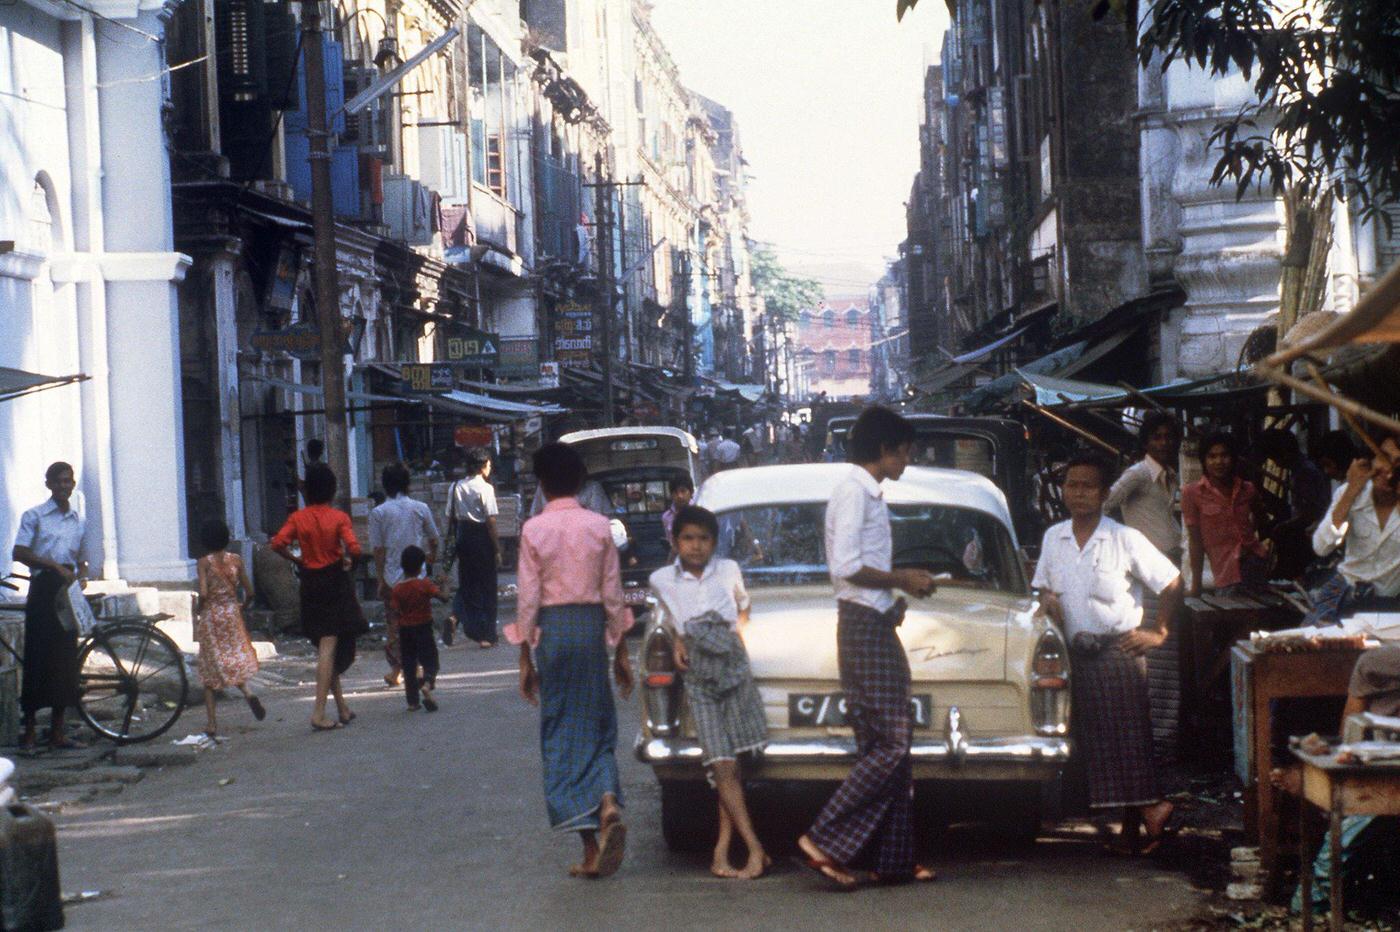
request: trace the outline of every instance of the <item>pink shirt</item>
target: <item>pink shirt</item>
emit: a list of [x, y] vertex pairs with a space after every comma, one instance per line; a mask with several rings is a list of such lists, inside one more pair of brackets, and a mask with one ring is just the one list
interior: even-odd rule
[[1236, 477], [1228, 496], [1205, 477], [1182, 488], [1182, 511], [1185, 525], [1199, 529], [1203, 550], [1210, 563], [1215, 587], [1222, 588], [1242, 582], [1240, 560], [1245, 552], [1261, 556], [1266, 552], [1257, 537], [1252, 514], [1252, 504], [1257, 494], [1254, 484]]
[[631, 611], [624, 606], [618, 551], [613, 542], [608, 518], [583, 508], [574, 497], [551, 500], [541, 513], [527, 521], [522, 528], [517, 571], [518, 579], [516, 621], [503, 629], [507, 640], [514, 644], [528, 643], [533, 646], [539, 643], [538, 615], [540, 607], [581, 604], [603, 604], [607, 618], [606, 640], [609, 646], [616, 646], [634, 622]]

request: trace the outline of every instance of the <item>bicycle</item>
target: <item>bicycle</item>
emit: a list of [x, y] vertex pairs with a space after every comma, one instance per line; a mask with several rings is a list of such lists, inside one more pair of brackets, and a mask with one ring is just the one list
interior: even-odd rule
[[[173, 640], [155, 625], [170, 618], [168, 614], [99, 619], [93, 627], [79, 636], [78, 710], [84, 722], [98, 734], [120, 745], [151, 741], [168, 731], [178, 720], [188, 702], [188, 682], [183, 655]], [[23, 669], [23, 659], [10, 643], [0, 635], [0, 642]], [[22, 615], [23, 608], [5, 605], [0, 610]], [[16, 591], [18, 587], [0, 578], [0, 586]], [[12, 578], [26, 578], [15, 573]]]

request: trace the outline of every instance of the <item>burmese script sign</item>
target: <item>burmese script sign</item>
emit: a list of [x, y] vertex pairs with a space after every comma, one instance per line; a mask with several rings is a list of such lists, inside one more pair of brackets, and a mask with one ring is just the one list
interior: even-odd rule
[[589, 306], [573, 303], [566, 303], [558, 305], [554, 327], [554, 360], [566, 367], [586, 367], [591, 363], [592, 350], [593, 312]]

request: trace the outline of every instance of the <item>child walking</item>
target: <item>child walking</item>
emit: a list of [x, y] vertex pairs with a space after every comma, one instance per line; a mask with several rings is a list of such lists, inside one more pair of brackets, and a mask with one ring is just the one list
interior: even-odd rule
[[[246, 628], [242, 608], [253, 604], [254, 592], [240, 556], [226, 552], [231, 537], [227, 524], [218, 520], [209, 520], [202, 526], [200, 540], [207, 553], [196, 562], [200, 608], [195, 624], [195, 637], [199, 644], [197, 667], [203, 688], [207, 718], [206, 735], [210, 738], [217, 738], [215, 690], [233, 687], [241, 692], [257, 721], [265, 719], [266, 711], [259, 699], [247, 687], [247, 682], [260, 668]], [[245, 599], [239, 600], [240, 586]]]
[[[673, 634], [675, 665], [682, 673], [686, 697], [704, 755], [702, 762], [718, 795], [719, 832], [710, 872], [722, 878], [757, 879], [772, 865], [754, 830], [746, 805], [738, 761], [740, 754], [761, 750], [768, 742], [763, 704], [755, 685], [740, 630], [749, 620], [750, 602], [738, 564], [731, 559], [713, 559], [718, 535], [717, 516], [703, 508], [686, 505], [677, 510], [672, 527], [676, 562], [653, 572], [649, 585], [666, 610], [666, 622]], [[735, 830], [749, 851], [745, 866], [736, 869], [729, 858]]]
[[[302, 631], [318, 649], [316, 688], [311, 725], [317, 731], [333, 730], [349, 724], [356, 717], [344, 700], [340, 677], [354, 663], [356, 638], [369, 630], [358, 602], [349, 570], [361, 552], [349, 515], [332, 507], [338, 481], [329, 466], [315, 462], [307, 468], [303, 486], [307, 506], [293, 513], [269, 544], [269, 549], [298, 566], [300, 579], [300, 611]], [[338, 714], [337, 721], [328, 721], [325, 715], [328, 693], [334, 696]], [[300, 544], [300, 556], [291, 555], [292, 543]]]
[[[417, 711], [421, 707], [430, 712], [437, 711], [438, 705], [432, 693], [439, 668], [439, 656], [434, 635], [431, 603], [434, 599], [444, 603], [450, 601], [433, 581], [419, 576], [426, 562], [426, 554], [420, 547], [410, 545], [404, 549], [400, 560], [404, 578], [391, 589], [391, 603], [398, 620], [403, 680], [408, 708]], [[423, 676], [421, 682], [417, 673], [421, 666]]]
[[520, 692], [527, 702], [541, 707], [541, 743], [546, 801], [550, 823], [558, 831], [579, 832], [584, 858], [568, 871], [575, 877], [606, 877], [616, 872], [623, 858], [627, 830], [622, 821], [622, 798], [615, 752], [617, 736], [616, 709], [608, 680], [610, 648], [614, 650], [612, 670], [623, 698], [629, 697], [634, 681], [623, 636], [634, 620], [623, 602], [619, 559], [607, 518], [583, 508], [577, 498], [587, 472], [579, 453], [567, 445], [551, 442], [534, 454], [534, 469], [547, 503], [542, 512], [524, 524], [520, 544], [516, 622], [503, 630], [509, 642], [520, 645]]

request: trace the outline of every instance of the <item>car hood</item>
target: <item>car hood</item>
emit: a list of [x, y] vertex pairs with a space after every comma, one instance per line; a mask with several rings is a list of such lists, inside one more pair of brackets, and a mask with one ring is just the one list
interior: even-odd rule
[[[910, 607], [898, 634], [908, 654], [913, 681], [1001, 681], [1006, 675], [1007, 626], [1015, 610], [1026, 607], [1026, 598], [1004, 593], [946, 588], [925, 599], [909, 599]], [[743, 630], [743, 637], [757, 680], [839, 680], [836, 637], [836, 605], [829, 585], [752, 588], [751, 622]]]

